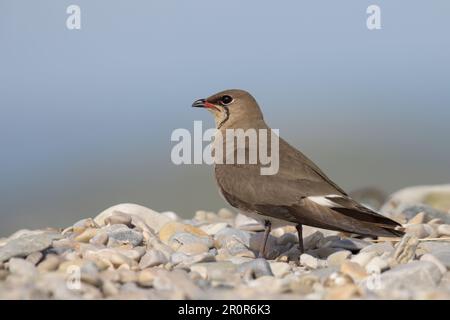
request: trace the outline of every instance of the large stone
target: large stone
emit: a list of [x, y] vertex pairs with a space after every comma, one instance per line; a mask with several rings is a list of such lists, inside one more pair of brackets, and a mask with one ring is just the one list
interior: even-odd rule
[[143, 206], [136, 204], [127, 203], [123, 203], [111, 207], [105, 210], [95, 217], [94, 220], [97, 224], [102, 226], [105, 225], [105, 219], [113, 215], [122, 213], [123, 214], [131, 216], [133, 222], [133, 217], [137, 217], [143, 220], [147, 226], [155, 232], [157, 232], [167, 223], [171, 221], [171, 219], [157, 212]]
[[381, 274], [378, 282], [380, 290], [392, 290], [399, 289], [414, 290], [429, 289], [435, 287], [439, 282], [442, 276], [442, 274], [438, 267], [434, 263], [427, 261], [414, 261], [407, 264], [397, 266], [394, 268]]
[[40, 231], [40, 232], [27, 233], [12, 239], [7, 242], [4, 246], [0, 247], [0, 263], [8, 260], [13, 257], [24, 257], [34, 252], [39, 251], [45, 250], [51, 246], [53, 241], [62, 237], [61, 235], [57, 233]]

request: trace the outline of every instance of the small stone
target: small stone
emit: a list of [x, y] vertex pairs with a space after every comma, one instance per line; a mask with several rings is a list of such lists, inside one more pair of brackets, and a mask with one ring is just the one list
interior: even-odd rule
[[118, 241], [121, 243], [129, 243], [133, 245], [133, 246], [137, 246], [141, 244], [143, 240], [143, 235], [139, 232], [128, 228], [126, 225], [116, 224], [103, 228], [102, 231], [107, 233], [110, 241], [113, 239]]
[[177, 250], [180, 246], [184, 245], [197, 244], [202, 244], [207, 247], [208, 247], [208, 249], [214, 246], [214, 242], [212, 237], [206, 236], [204, 236], [200, 237], [190, 233], [186, 232], [177, 232], [172, 236], [168, 242], [172, 249]]
[[[298, 243], [298, 235], [290, 233], [284, 233], [283, 235], [277, 238], [276, 239], [276, 245], [280, 246], [284, 246], [296, 243]], [[277, 229], [280, 230], [280, 229], [281, 228]]]
[[180, 218], [175, 212], [169, 211], [165, 211], [160, 214], [168, 218], [173, 221], [181, 220], [180, 219]]
[[26, 257], [26, 260], [30, 262], [35, 265], [36, 265], [43, 259], [44, 255], [40, 252], [39, 251], [37, 252], [32, 253]]
[[200, 237], [208, 237], [208, 236], [205, 232], [198, 228], [190, 225], [184, 224], [178, 222], [172, 221], [163, 226], [159, 233], [159, 237], [161, 241], [167, 244], [172, 237], [177, 233], [189, 233], [195, 236]]
[[420, 261], [428, 261], [434, 263], [439, 269], [443, 275], [447, 272], [447, 267], [435, 256], [431, 254], [425, 254], [421, 256]]
[[379, 255], [380, 255], [387, 252], [394, 252], [395, 249], [391, 242], [382, 242], [378, 243], [375, 243], [368, 246], [362, 249], [361, 252], [375, 252]]
[[379, 254], [375, 251], [368, 251], [366, 252], [361, 252], [354, 256], [352, 258], [350, 261], [357, 263], [361, 266], [364, 267], [369, 263], [371, 259], [378, 255]]
[[204, 279], [212, 281], [225, 281], [229, 280], [230, 276], [234, 275], [237, 270], [237, 265], [230, 262], [207, 262], [205, 263], [200, 263], [192, 265], [189, 269], [193, 272], [197, 272]]
[[156, 276], [155, 271], [154, 271], [151, 269], [145, 269], [140, 272], [139, 272], [137, 281], [139, 285], [143, 286], [144, 287], [149, 287], [153, 286], [154, 281]]
[[223, 208], [219, 210], [217, 214], [221, 219], [233, 219], [235, 217], [235, 213], [230, 210], [226, 208]]
[[138, 274], [134, 271], [128, 270], [121, 269], [123, 270], [119, 270], [120, 282], [125, 283], [133, 282], [137, 282], [138, 278]]
[[109, 281], [103, 281], [102, 284], [102, 290], [105, 296], [108, 297], [112, 297], [118, 294], [119, 294], [119, 288], [113, 282]]
[[242, 264], [238, 267], [238, 272], [242, 274], [245, 279], [256, 279], [263, 276], [273, 276], [269, 263], [264, 259], [259, 258], [252, 261], [246, 262]]
[[308, 254], [305, 253], [300, 255], [300, 264], [309, 268], [310, 269], [315, 269], [319, 268], [327, 266], [326, 265], [326, 261], [322, 260], [320, 260]]
[[442, 224], [437, 227], [437, 231], [439, 236], [450, 236], [450, 224]]
[[90, 228], [88, 228], [74, 238], [75, 241], [80, 242], [87, 243], [97, 234], [98, 230], [99, 229]]
[[187, 243], [189, 244], [185, 244], [181, 245], [177, 251], [183, 253], [187, 255], [195, 255], [207, 252], [209, 251], [209, 247], [206, 245], [202, 243]]
[[336, 248], [340, 248], [348, 250], [354, 252], [360, 251], [362, 249], [370, 245], [371, 245], [371, 243], [366, 241], [354, 238], [349, 238], [345, 239], [341, 239], [332, 241], [329, 245], [331, 247]]
[[270, 262], [270, 267], [273, 274], [276, 278], [282, 278], [290, 273], [291, 267], [288, 263], [280, 262]]
[[224, 222], [220, 222], [218, 223], [210, 224], [202, 226], [199, 228], [202, 230], [207, 234], [210, 235], [215, 235], [220, 231], [225, 228], [229, 227], [229, 224]]
[[446, 266], [448, 270], [449, 268], [450, 270], [450, 251], [446, 250], [439, 250], [434, 252], [434, 256], [442, 262], [442, 264]]
[[367, 264], [365, 268], [367, 272], [368, 273], [370, 274], [374, 273], [379, 274], [384, 271], [388, 269], [389, 267], [388, 261], [378, 256], [376, 256]]
[[34, 264], [30, 262], [20, 258], [13, 258], [9, 260], [9, 270], [11, 273], [16, 274], [23, 277], [34, 277], [37, 273], [37, 271]]
[[417, 214], [412, 218], [408, 221], [408, 224], [423, 224], [425, 221], [426, 216], [425, 212], [422, 211]]
[[161, 251], [152, 249], [143, 255], [139, 263], [139, 268], [144, 269], [164, 264], [168, 262], [167, 258]]
[[125, 225], [129, 227], [132, 227], [132, 217], [129, 215], [118, 212], [115, 212], [114, 214], [106, 218], [105, 217], [104, 223], [108, 225], [121, 224]]
[[61, 235], [56, 233], [50, 232], [44, 232], [40, 232], [32, 233], [25, 234], [16, 238], [10, 240], [4, 245], [0, 249], [0, 263], [8, 260], [13, 257], [24, 257], [34, 252], [38, 251], [42, 251], [46, 249], [51, 246], [53, 241], [62, 237]]
[[328, 256], [327, 260], [328, 266], [339, 266], [346, 260], [350, 258], [352, 254], [351, 252], [346, 250], [342, 250], [334, 253]]
[[97, 234], [89, 240], [89, 243], [96, 245], [102, 246], [106, 245], [109, 239], [109, 238], [107, 233], [99, 233]]
[[406, 233], [402, 239], [397, 245], [392, 257], [391, 264], [393, 265], [406, 263], [413, 259], [415, 255], [415, 252], [419, 243], [417, 238]]
[[326, 293], [325, 298], [327, 300], [348, 300], [360, 296], [360, 291], [358, 287], [356, 285], [352, 284], [348, 284], [341, 286], [333, 288], [332, 288]]
[[57, 270], [61, 261], [61, 259], [56, 255], [52, 254], [48, 254], [43, 261], [39, 264], [38, 263], [37, 270], [40, 272], [47, 272]]
[[78, 221], [74, 224], [72, 228], [74, 233], [80, 233], [84, 231], [85, 229], [90, 228], [98, 228], [98, 226], [92, 218], [87, 218]]
[[235, 221], [235, 227], [240, 230], [251, 231], [260, 231], [264, 230], [264, 227], [257, 221], [247, 216], [240, 213], [239, 212], [236, 216]]
[[405, 231], [406, 233], [419, 239], [422, 239], [427, 237], [430, 236], [430, 235], [432, 231], [432, 227], [428, 225], [424, 224], [412, 224], [406, 226]]
[[224, 246], [231, 240], [236, 240], [238, 241], [247, 247], [251, 246], [250, 245], [251, 234], [248, 232], [243, 230], [239, 230], [234, 228], [225, 228], [221, 230], [214, 236], [215, 245], [218, 249]]
[[347, 260], [342, 263], [340, 270], [342, 273], [348, 275], [356, 281], [362, 280], [363, 279], [367, 277], [368, 275], [363, 267], [362, 267], [357, 263]]
[[320, 242], [324, 239], [324, 237], [323, 233], [319, 231], [316, 231], [311, 234], [303, 239], [304, 248], [306, 251], [309, 250], [316, 248]]

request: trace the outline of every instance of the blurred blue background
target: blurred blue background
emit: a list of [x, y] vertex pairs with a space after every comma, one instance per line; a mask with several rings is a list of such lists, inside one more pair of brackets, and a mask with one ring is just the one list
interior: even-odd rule
[[[258, 100], [270, 125], [280, 129], [281, 135], [319, 164], [330, 177], [349, 191], [360, 187], [376, 186], [388, 192], [410, 185], [449, 182], [450, 66], [450, 2], [409, 0], [387, 1], [259, 1], [161, 0], [157, 1], [55, 0], [28, 1], [0, 0], [0, 235], [4, 236], [18, 229], [68, 225], [81, 218], [92, 216], [110, 206], [122, 202], [135, 202], [159, 211], [171, 210], [188, 218], [198, 209], [217, 210], [225, 205], [216, 191], [212, 168], [206, 165], [176, 166], [170, 162], [171, 132], [176, 128], [192, 128], [194, 120], [203, 120], [210, 128], [214, 124], [209, 113], [190, 107], [192, 101], [224, 89], [241, 88], [250, 91]], [[370, 31], [366, 28], [366, 9], [371, 3], [381, 6], [382, 30]], [[68, 30], [66, 9], [71, 3], [81, 6], [81, 30]]]

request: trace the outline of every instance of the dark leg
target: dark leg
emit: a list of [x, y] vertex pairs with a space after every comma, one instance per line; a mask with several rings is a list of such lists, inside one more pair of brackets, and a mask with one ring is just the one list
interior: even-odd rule
[[269, 235], [271, 231], [271, 223], [269, 220], [265, 220], [264, 222], [264, 226], [265, 228], [263, 241], [261, 245], [258, 257], [260, 258], [264, 258], [264, 254], [266, 245], [268, 238]]
[[304, 253], [303, 235], [302, 229], [302, 226], [303, 225], [299, 224], [295, 226], [298, 233], [299, 241], [299, 249], [301, 254]]

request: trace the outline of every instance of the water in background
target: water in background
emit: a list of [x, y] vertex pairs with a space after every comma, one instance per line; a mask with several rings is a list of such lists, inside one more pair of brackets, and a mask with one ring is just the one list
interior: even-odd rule
[[[170, 134], [174, 128], [192, 128], [193, 120], [203, 120], [210, 126], [214, 124], [207, 111], [190, 108], [192, 101], [226, 88], [243, 88], [253, 93], [262, 106], [267, 122], [319, 164], [330, 177], [348, 190], [373, 185], [389, 192], [408, 185], [442, 183], [450, 181], [449, 119], [450, 115], [450, 40], [448, 36], [449, 1], [376, 1], [382, 11], [382, 30], [368, 31], [365, 23], [368, 1], [287, 1], [280, 3], [259, 0], [222, 2], [203, 0], [134, 1], [132, 6], [127, 1], [24, 1], [2, 0], [0, 8], [0, 235], [7, 235], [18, 229], [68, 225], [81, 218], [92, 216], [107, 207], [122, 202], [135, 202], [161, 211], [172, 210], [188, 218], [198, 209], [216, 210], [225, 205], [215, 189], [212, 168], [205, 166], [174, 166], [170, 161]], [[65, 28], [66, 8], [76, 2], [82, 9], [82, 30], [70, 31]]]

